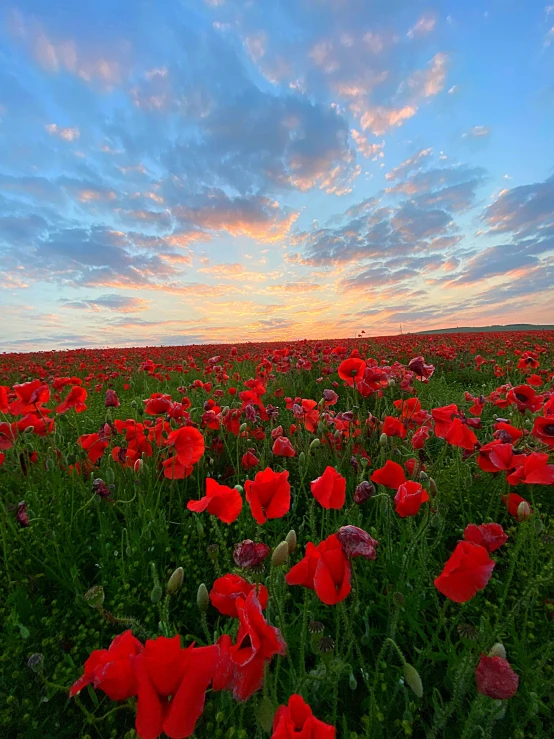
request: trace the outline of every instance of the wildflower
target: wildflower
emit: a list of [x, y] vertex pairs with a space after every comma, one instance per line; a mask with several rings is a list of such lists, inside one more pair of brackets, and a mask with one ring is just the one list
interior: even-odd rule
[[353, 498], [354, 502], [358, 505], [362, 504], [375, 494], [375, 489], [373, 485], [368, 481], [363, 480], [356, 488]]
[[256, 543], [249, 539], [247, 539], [236, 545], [233, 552], [233, 560], [237, 566], [243, 569], [255, 567], [259, 566], [268, 555], [270, 551], [270, 547], [264, 543]]
[[496, 523], [489, 523], [478, 526], [474, 524], [469, 524], [464, 531], [464, 539], [483, 546], [490, 554], [499, 548], [507, 541], [508, 537], [505, 533], [501, 525]]
[[281, 518], [290, 510], [290, 504], [291, 496], [288, 470], [278, 473], [268, 467], [263, 471], [257, 473], [253, 481], [247, 480], [245, 484], [246, 499], [250, 506], [252, 514], [258, 524], [264, 524], [268, 519]]
[[231, 524], [238, 518], [242, 509], [243, 502], [240, 493], [234, 488], [219, 484], [212, 478], [206, 478], [206, 495], [199, 500], [192, 500], [187, 503], [188, 510], [198, 513], [207, 510], [209, 514], [216, 516], [220, 520], [224, 523]]
[[307, 544], [305, 557], [289, 571], [286, 577], [286, 582], [290, 585], [298, 585], [314, 590], [321, 601], [327, 605], [333, 605], [345, 599], [351, 591], [351, 567], [337, 536], [333, 534], [316, 547], [311, 541]]
[[238, 598], [246, 598], [251, 591], [255, 590], [262, 610], [266, 608], [268, 600], [268, 592], [266, 587], [261, 583], [256, 591], [256, 585], [250, 583], [238, 575], [234, 574], [227, 574], [215, 580], [209, 595], [211, 604], [222, 614], [236, 618], [238, 617], [237, 607], [236, 602]]
[[403, 468], [397, 463], [388, 459], [383, 467], [375, 470], [374, 471], [371, 476], [371, 480], [376, 483], [393, 489], [397, 489], [406, 482], [406, 477]]
[[296, 453], [289, 439], [283, 436], [280, 436], [276, 438], [272, 447], [272, 453], [277, 456], [292, 457], [296, 455]]
[[421, 505], [429, 500], [429, 496], [427, 492], [420, 483], [413, 481], [408, 481], [400, 485], [395, 496], [396, 512], [403, 518], [415, 515], [419, 512]]
[[340, 509], [344, 506], [346, 494], [346, 479], [331, 466], [327, 466], [322, 475], [311, 483], [311, 492], [320, 505], [326, 509]]
[[352, 525], [348, 525], [340, 528], [336, 535], [342, 547], [344, 552], [349, 559], [356, 557], [361, 556], [369, 560], [376, 560], [376, 549], [378, 542], [374, 539], [364, 530]]
[[517, 692], [519, 681], [519, 677], [513, 670], [507, 660], [499, 656], [489, 656], [482, 654], [478, 665], [476, 669], [475, 674], [478, 692], [496, 700], [504, 700], [512, 698]]
[[484, 589], [489, 581], [496, 563], [490, 558], [486, 548], [468, 541], [458, 543], [452, 555], [446, 563], [442, 572], [434, 581], [435, 587], [444, 595], [454, 602], [463, 603], [471, 599], [480, 590]]
[[314, 716], [311, 708], [300, 695], [292, 694], [289, 699], [287, 706], [281, 706], [277, 709], [273, 722], [273, 732], [270, 739], [336, 739], [336, 728], [321, 721]]

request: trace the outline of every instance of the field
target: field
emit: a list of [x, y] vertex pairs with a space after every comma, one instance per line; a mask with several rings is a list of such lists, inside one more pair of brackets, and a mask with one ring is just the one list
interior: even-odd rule
[[69, 351], [0, 355], [1, 631], [0, 668], [0, 736], [6, 738], [225, 737], [232, 739], [371, 739], [460, 737], [551, 738], [554, 697], [554, 331], [403, 336], [335, 341]]

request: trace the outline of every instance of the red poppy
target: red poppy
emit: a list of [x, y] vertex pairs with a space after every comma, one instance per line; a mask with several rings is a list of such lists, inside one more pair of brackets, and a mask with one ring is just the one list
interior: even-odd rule
[[121, 406], [120, 402], [118, 398], [115, 390], [111, 389], [107, 389], [106, 392], [105, 403], [105, 407], [114, 407], [116, 408]]
[[94, 464], [102, 457], [103, 453], [108, 446], [108, 442], [97, 433], [87, 434], [81, 436], [77, 439], [77, 443], [87, 452], [88, 459]]
[[15, 440], [15, 436], [13, 427], [9, 423], [5, 422], [0, 422], [0, 450], [6, 450], [11, 448]]
[[468, 450], [473, 451], [478, 440], [474, 432], [469, 427], [467, 423], [463, 423], [459, 418], [454, 418], [444, 438], [450, 444]]
[[159, 393], [153, 393], [149, 399], [143, 401], [144, 405], [144, 411], [149, 415], [155, 415], [166, 414], [170, 412], [173, 406], [173, 402], [170, 395]]
[[237, 544], [234, 549], [233, 554], [233, 559], [237, 567], [244, 569], [259, 565], [266, 558], [270, 551], [270, 547], [264, 543], [256, 543], [248, 539]]
[[371, 476], [371, 480], [376, 483], [392, 489], [398, 489], [400, 485], [406, 482], [406, 477], [403, 469], [401, 465], [391, 460], [387, 460], [384, 466], [381, 468], [374, 470]]
[[554, 464], [548, 464], [548, 455], [544, 453], [533, 452], [529, 455], [518, 455], [516, 458], [517, 467], [507, 478], [508, 483], [512, 485], [516, 485], [520, 483], [550, 485], [554, 484]]
[[390, 437], [394, 437], [405, 438], [407, 434], [407, 430], [403, 423], [397, 418], [390, 416], [386, 416], [383, 424], [382, 431], [386, 436]]
[[493, 437], [505, 443], [514, 443], [523, 436], [523, 432], [519, 429], [506, 422], [497, 422], [494, 426], [495, 431]]
[[341, 545], [346, 556], [350, 559], [361, 556], [369, 560], [376, 560], [376, 548], [379, 542], [374, 539], [364, 530], [352, 525], [347, 525], [340, 528], [336, 535]]
[[514, 493], [510, 493], [502, 497], [502, 499], [507, 508], [510, 515], [521, 520], [528, 518], [532, 515], [532, 508], [526, 499]]
[[416, 375], [416, 377], [424, 382], [428, 382], [435, 370], [435, 367], [431, 364], [425, 364], [424, 356], [419, 356], [412, 359], [408, 364], [408, 369]]
[[537, 395], [534, 389], [527, 385], [519, 385], [509, 390], [506, 395], [506, 400], [510, 403], [514, 404], [519, 411], [523, 413], [528, 409], [534, 413], [540, 410], [544, 400], [543, 396]]
[[94, 688], [99, 688], [113, 700], [125, 700], [137, 694], [137, 683], [131, 660], [136, 655], [142, 652], [144, 646], [133, 635], [131, 629], [115, 637], [108, 649], [94, 650], [85, 663], [83, 676], [76, 681], [71, 688], [69, 694], [71, 698], [78, 693], [88, 684], [92, 684]]
[[168, 437], [167, 442], [169, 446], [174, 446], [177, 459], [180, 464], [186, 467], [197, 463], [204, 453], [205, 447], [205, 443], [203, 435], [195, 428], [191, 426], [184, 426], [171, 432]]
[[345, 599], [351, 591], [351, 567], [337, 536], [333, 534], [323, 541], [316, 548], [310, 541], [307, 546], [305, 557], [289, 571], [285, 579], [289, 585], [300, 585], [314, 590], [322, 602], [328, 605], [333, 605]]
[[164, 476], [169, 479], [184, 479], [192, 474], [194, 467], [193, 465], [184, 465], [180, 463], [178, 457], [174, 456], [169, 458], [161, 463], [164, 471]]
[[454, 602], [463, 603], [471, 599], [480, 590], [485, 588], [491, 577], [495, 564], [484, 547], [468, 541], [463, 541], [458, 543], [452, 555], [446, 563], [442, 572], [434, 581], [435, 587], [444, 595]]
[[50, 389], [39, 378], [29, 382], [13, 385], [13, 390], [17, 399], [9, 404], [9, 412], [13, 415], [21, 415], [35, 412], [40, 408], [43, 414], [46, 410], [41, 406], [50, 399]]
[[291, 492], [288, 480], [289, 474], [287, 470], [279, 473], [268, 467], [264, 471], [258, 472], [253, 481], [247, 480], [244, 486], [246, 494], [246, 499], [250, 506], [252, 515], [258, 524], [263, 524], [269, 519], [281, 518], [290, 510]]
[[450, 405], [433, 409], [432, 409], [431, 414], [434, 421], [434, 431], [436, 436], [440, 438], [444, 438], [448, 432], [452, 423], [453, 417], [459, 415], [459, 410], [456, 404], [450, 404]]
[[245, 470], [251, 469], [258, 466], [261, 461], [256, 457], [254, 449], [250, 449], [241, 457], [241, 465]]
[[535, 416], [533, 428], [531, 432], [532, 434], [546, 445], [554, 447], [554, 415], [550, 416]]
[[478, 692], [496, 700], [504, 700], [512, 698], [516, 694], [519, 683], [519, 677], [513, 670], [507, 660], [499, 656], [489, 656], [482, 654], [478, 665], [475, 672], [477, 687]]
[[489, 523], [478, 526], [474, 524], [469, 524], [464, 531], [464, 539], [482, 546], [490, 553], [494, 552], [504, 544], [508, 539], [501, 525], [496, 523]]
[[172, 739], [184, 739], [193, 733], [197, 721], [203, 710], [206, 691], [214, 676], [219, 656], [218, 646], [212, 646], [197, 648], [192, 643], [186, 650], [181, 647], [180, 638], [177, 634], [174, 638], [159, 637], [154, 640], [147, 640], [144, 650], [133, 660], [138, 687], [137, 717], [135, 726], [140, 739], [156, 739], [163, 732]]
[[[239, 597], [245, 599], [252, 590], [256, 590], [256, 586], [250, 583], [238, 575], [234, 574], [227, 574], [215, 580], [209, 595], [211, 603], [220, 613], [231, 617], [238, 618], [236, 601]], [[262, 609], [265, 610], [268, 600], [268, 590], [263, 584], [259, 584], [257, 591], [257, 596]]]
[[477, 459], [478, 465], [483, 471], [495, 473], [502, 470], [504, 471], [512, 469], [517, 464], [514, 460], [514, 451], [511, 443], [503, 443], [499, 440], [496, 440], [480, 447]]
[[7, 414], [9, 411], [9, 398], [10, 388], [7, 386], [0, 385], [0, 413]]
[[340, 509], [344, 506], [346, 495], [346, 479], [331, 466], [327, 466], [322, 475], [311, 483], [311, 492], [320, 505], [327, 509]]
[[294, 694], [289, 697], [288, 706], [280, 706], [276, 711], [273, 722], [273, 732], [270, 739], [336, 739], [336, 729], [332, 725], [326, 724], [315, 717], [310, 706], [306, 703], [300, 695]]
[[427, 492], [420, 483], [413, 481], [407, 481], [399, 486], [394, 499], [396, 506], [396, 511], [401, 518], [415, 515], [419, 512], [421, 505], [429, 500], [429, 496]]
[[241, 512], [243, 503], [242, 498], [238, 490], [218, 483], [212, 478], [206, 478], [206, 495], [199, 500], [192, 500], [187, 503], [188, 510], [198, 513], [207, 510], [209, 514], [214, 515], [223, 522], [229, 524], [233, 523], [237, 519]]
[[348, 385], [352, 386], [363, 378], [366, 367], [365, 361], [358, 358], [352, 357], [345, 360], [339, 365], [337, 370], [339, 377], [345, 381]]
[[4, 453], [0, 453], [0, 467], [2, 466], [5, 460], [5, 455]]
[[277, 456], [292, 457], [296, 455], [296, 453], [289, 439], [283, 436], [280, 436], [276, 438], [272, 447], [272, 453]]
[[423, 426], [414, 433], [412, 437], [412, 449], [417, 450], [422, 449], [430, 435], [430, 430], [427, 426]]
[[252, 590], [245, 600], [237, 597], [236, 604], [239, 622], [239, 627], [235, 644], [233, 646], [230, 635], [224, 634], [218, 641], [220, 655], [213, 683], [213, 690], [232, 690], [235, 701], [245, 701], [262, 686], [265, 664], [276, 654], [284, 656], [286, 652], [286, 645], [279, 630], [267, 623], [263, 615], [261, 606], [254, 590]]
[[85, 388], [78, 385], [71, 386], [70, 390], [64, 401], [56, 407], [56, 413], [62, 414], [73, 408], [75, 409], [76, 413], [80, 413], [86, 410], [87, 406], [84, 402], [87, 397], [87, 392]]

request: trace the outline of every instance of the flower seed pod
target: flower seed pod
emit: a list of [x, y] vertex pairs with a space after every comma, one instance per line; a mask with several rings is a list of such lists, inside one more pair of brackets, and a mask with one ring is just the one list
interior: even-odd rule
[[517, 517], [519, 521], [521, 521], [530, 518], [532, 511], [531, 507], [527, 501], [523, 501], [519, 503], [517, 510]]
[[114, 471], [112, 467], [107, 467], [105, 471], [104, 478], [105, 476], [105, 482], [109, 484], [113, 483], [115, 480], [115, 475]]
[[167, 594], [172, 595], [178, 591], [181, 587], [183, 583], [184, 575], [184, 571], [182, 567], [177, 567], [174, 571], [170, 577], [167, 584]]
[[84, 598], [88, 605], [92, 608], [100, 610], [102, 607], [105, 597], [103, 586], [99, 585], [91, 587], [84, 595]]
[[321, 442], [319, 438], [314, 438], [310, 444], [310, 450], [312, 451], [320, 447], [321, 447]]
[[404, 663], [403, 673], [404, 679], [407, 685], [411, 688], [414, 693], [418, 698], [422, 698], [423, 694], [423, 686], [420, 675], [414, 667], [408, 663]]
[[306, 456], [304, 452], [303, 451], [299, 453], [298, 458], [298, 464], [300, 467], [304, 466], [304, 465], [306, 461]]
[[290, 530], [287, 535], [285, 539], [288, 545], [289, 554], [293, 554], [296, 549], [297, 545], [297, 536], [295, 530]]
[[435, 497], [438, 493], [438, 489], [436, 484], [433, 478], [429, 478], [429, 493], [431, 497]]
[[197, 606], [200, 611], [204, 614], [208, 609], [210, 600], [209, 599], [209, 594], [206, 586], [203, 582], [199, 587], [197, 593]]
[[352, 691], [355, 691], [357, 688], [357, 681], [352, 671], [349, 676], [349, 686]]
[[243, 494], [244, 492], [244, 487], [239, 484], [238, 484], [234, 486], [234, 489], [238, 491], [239, 493]]
[[383, 447], [387, 446], [388, 441], [388, 437], [387, 434], [383, 433], [380, 436], [379, 440], [379, 444], [382, 448]]
[[247, 429], [247, 423], [242, 423], [239, 429], [240, 434], [241, 433], [244, 433]]
[[271, 559], [271, 564], [276, 567], [284, 564], [288, 558], [289, 554], [289, 547], [287, 541], [282, 541], [274, 550]]
[[489, 657], [500, 657], [506, 661], [506, 651], [504, 645], [500, 643], [495, 643], [489, 652]]

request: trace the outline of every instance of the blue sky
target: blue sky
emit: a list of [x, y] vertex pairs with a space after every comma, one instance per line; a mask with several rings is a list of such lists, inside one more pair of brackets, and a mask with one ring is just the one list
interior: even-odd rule
[[361, 330], [377, 335], [445, 326], [520, 322], [553, 323], [554, 315], [554, 5], [510, 0], [429, 3], [416, 0], [183, 0], [76, 3], [65, 0], [21, 0], [0, 10], [0, 309], [3, 315], [0, 350], [355, 336]]

